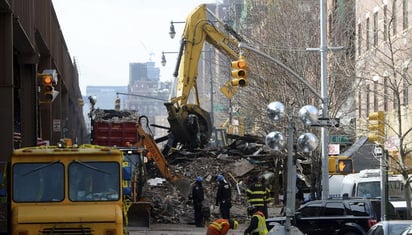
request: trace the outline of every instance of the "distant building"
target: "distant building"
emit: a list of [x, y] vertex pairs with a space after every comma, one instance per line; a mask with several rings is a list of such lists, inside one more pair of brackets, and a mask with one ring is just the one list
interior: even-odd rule
[[[143, 63], [129, 63], [129, 74], [128, 95], [125, 101], [125, 108], [135, 110], [141, 115], [146, 115], [149, 119], [150, 123], [167, 127], [170, 125], [167, 121], [167, 110], [163, 103], [167, 102], [169, 97], [171, 84], [170, 82], [160, 82], [160, 69], [156, 67], [154, 62], [147, 62]], [[167, 130], [158, 128], [152, 128], [152, 132], [156, 137], [166, 135]]]
[[[95, 108], [104, 109], [114, 109], [114, 102], [117, 96], [117, 92], [122, 93], [127, 93], [128, 91], [128, 87], [126, 86], [87, 86], [86, 89], [86, 103], [88, 103], [88, 97], [91, 96], [95, 96], [97, 101], [95, 107]], [[123, 95], [118, 95], [121, 100], [122, 101], [128, 98], [126, 97], [128, 96]], [[121, 102], [121, 109], [125, 109], [123, 101]]]

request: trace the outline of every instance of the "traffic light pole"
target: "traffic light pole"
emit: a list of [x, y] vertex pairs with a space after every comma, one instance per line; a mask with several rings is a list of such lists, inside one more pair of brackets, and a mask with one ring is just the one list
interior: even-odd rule
[[263, 52], [260, 51], [250, 46], [243, 42], [240, 42], [238, 46], [239, 48], [243, 48], [252, 51], [273, 62], [281, 67], [291, 74], [300, 81], [305, 84], [314, 95], [321, 99], [322, 99], [322, 96], [309, 84], [307, 80], [298, 75], [297, 73], [287, 66], [279, 61]]

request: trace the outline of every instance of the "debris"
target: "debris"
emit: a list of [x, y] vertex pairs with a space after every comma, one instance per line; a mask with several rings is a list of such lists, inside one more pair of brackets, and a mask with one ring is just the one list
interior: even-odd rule
[[[217, 188], [216, 175], [221, 174], [226, 175], [234, 191], [232, 201], [231, 216], [236, 219], [241, 223], [245, 223], [249, 220], [247, 216], [247, 201], [245, 191], [247, 187], [244, 182], [250, 182], [249, 178], [254, 176], [254, 174], [260, 174], [264, 171], [261, 165], [256, 165], [249, 162], [248, 159], [241, 159], [235, 156], [231, 156], [226, 154], [220, 154], [214, 155], [209, 153], [208, 155], [185, 161], [181, 161], [172, 167], [180, 170], [180, 172], [188, 178], [195, 180], [197, 176], [202, 176], [204, 180], [203, 185], [205, 192], [206, 207], [211, 209], [206, 214], [210, 213], [209, 221], [212, 221], [220, 216], [218, 208], [214, 207], [215, 197]], [[191, 199], [187, 200], [178, 192], [173, 187], [169, 182], [164, 181], [159, 185], [153, 186], [149, 189], [154, 204], [152, 214], [152, 223], [179, 223], [190, 224], [194, 223], [194, 213]], [[270, 170], [268, 165], [266, 170]]]

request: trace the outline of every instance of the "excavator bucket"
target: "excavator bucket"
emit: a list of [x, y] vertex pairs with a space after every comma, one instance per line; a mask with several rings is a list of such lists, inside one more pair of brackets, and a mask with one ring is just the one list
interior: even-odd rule
[[131, 202], [128, 209], [127, 214], [127, 223], [128, 227], [150, 227], [150, 220], [151, 214], [150, 214], [152, 206], [150, 202], [140, 201], [138, 202]]

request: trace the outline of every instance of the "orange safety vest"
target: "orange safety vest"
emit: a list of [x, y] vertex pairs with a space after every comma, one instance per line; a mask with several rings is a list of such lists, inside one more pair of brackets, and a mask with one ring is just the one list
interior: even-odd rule
[[218, 219], [214, 221], [208, 226], [208, 228], [207, 235], [225, 235], [228, 231], [230, 229], [230, 225], [228, 220], [226, 219]]

